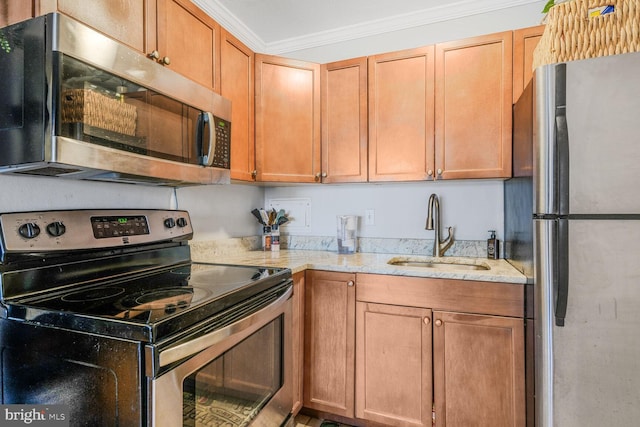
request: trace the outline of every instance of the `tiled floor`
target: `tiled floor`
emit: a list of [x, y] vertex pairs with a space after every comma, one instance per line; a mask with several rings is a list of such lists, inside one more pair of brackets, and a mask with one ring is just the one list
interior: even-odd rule
[[350, 427], [348, 425], [326, 421], [323, 426], [323, 420], [322, 420], [304, 415], [299, 414], [295, 418], [295, 427]]

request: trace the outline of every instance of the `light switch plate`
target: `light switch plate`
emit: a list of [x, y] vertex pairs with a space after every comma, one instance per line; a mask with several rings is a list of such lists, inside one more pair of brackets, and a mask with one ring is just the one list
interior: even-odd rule
[[365, 225], [372, 226], [376, 225], [375, 224], [375, 211], [372, 209], [366, 209], [365, 212]]

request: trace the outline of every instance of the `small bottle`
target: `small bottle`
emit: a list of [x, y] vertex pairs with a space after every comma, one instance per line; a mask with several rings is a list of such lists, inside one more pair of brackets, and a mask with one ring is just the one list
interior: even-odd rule
[[271, 228], [271, 251], [279, 251], [280, 249], [280, 236], [279, 227], [277, 224], [273, 224]]
[[268, 226], [264, 226], [263, 229], [262, 242], [262, 246], [264, 251], [270, 251], [272, 246], [271, 227]]
[[489, 230], [490, 234], [491, 233], [490, 237], [487, 241], [487, 258], [492, 259], [498, 259], [499, 257], [499, 240], [496, 239], [496, 234], [495, 230]]

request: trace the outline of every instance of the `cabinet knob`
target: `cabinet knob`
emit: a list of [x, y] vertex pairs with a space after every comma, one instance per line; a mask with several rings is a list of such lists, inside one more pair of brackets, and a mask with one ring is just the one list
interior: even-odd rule
[[326, 178], [327, 177], [327, 173], [325, 172], [323, 172], [321, 176], [323, 177], [321, 178]]
[[257, 170], [254, 169], [251, 173], [252, 178], [255, 180], [257, 177]]
[[435, 325], [437, 326], [441, 326], [443, 322], [441, 321], [443, 320], [438, 319], [435, 321]]
[[433, 176], [433, 170], [429, 169], [427, 172], [427, 173], [429, 177]]
[[425, 325], [429, 325], [431, 320], [429, 317], [425, 317], [424, 320]]
[[160, 53], [156, 50], [154, 50], [146, 56], [150, 58], [163, 65], [168, 65], [172, 62], [171, 61], [169, 57], [165, 56], [161, 58]]
[[322, 177], [321, 173], [316, 173], [314, 179], [315, 177], [315, 180], [316, 182], [321, 180], [321, 175]]
[[442, 175], [443, 171], [443, 170], [439, 168], [438, 170], [437, 168], [437, 175], [440, 176]]
[[351, 280], [347, 282], [347, 286], [351, 287], [355, 285], [353, 284], [355, 284], [353, 280]]

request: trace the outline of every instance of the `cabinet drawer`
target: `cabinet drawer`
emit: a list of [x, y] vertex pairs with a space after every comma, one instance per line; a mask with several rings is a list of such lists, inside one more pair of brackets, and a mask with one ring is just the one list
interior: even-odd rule
[[486, 314], [514, 317], [523, 317], [524, 311], [524, 285], [505, 283], [429, 278], [368, 274], [357, 274], [356, 300], [359, 301], [417, 307], [460, 312]]

